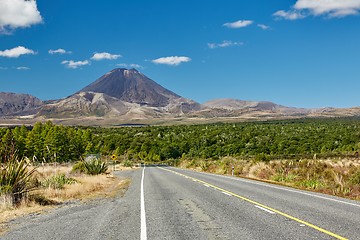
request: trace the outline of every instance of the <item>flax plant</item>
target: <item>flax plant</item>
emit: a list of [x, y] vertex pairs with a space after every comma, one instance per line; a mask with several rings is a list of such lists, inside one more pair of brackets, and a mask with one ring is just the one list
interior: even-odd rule
[[19, 203], [27, 196], [27, 193], [35, 187], [32, 183], [33, 175], [36, 170], [35, 168], [29, 170], [29, 165], [25, 159], [20, 160], [19, 161], [15, 155], [12, 160], [4, 164], [1, 169], [0, 174], [0, 196], [6, 199], [10, 198], [13, 206]]

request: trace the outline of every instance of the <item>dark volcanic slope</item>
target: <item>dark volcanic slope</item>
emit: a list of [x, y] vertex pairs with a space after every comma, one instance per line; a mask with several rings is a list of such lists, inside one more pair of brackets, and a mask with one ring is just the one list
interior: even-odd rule
[[5, 116], [20, 115], [31, 114], [36, 113], [36, 112], [43, 104], [43, 102], [39, 99], [35, 97], [28, 94], [20, 94], [12, 93], [0, 92], [0, 116]]
[[164, 88], [135, 69], [130, 69], [130, 70], [119, 68], [111, 71], [98, 79], [94, 82], [87, 86], [78, 92], [93, 92], [104, 93], [108, 95], [119, 99], [126, 102], [143, 104], [145, 105], [157, 107], [163, 107], [169, 104], [169, 99], [180, 98], [178, 95]]

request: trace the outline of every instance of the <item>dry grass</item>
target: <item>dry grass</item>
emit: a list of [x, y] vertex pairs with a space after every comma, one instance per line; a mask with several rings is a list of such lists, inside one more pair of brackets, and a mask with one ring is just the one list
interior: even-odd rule
[[225, 157], [219, 160], [184, 160], [180, 163], [180, 167], [194, 169], [192, 170], [209, 172], [219, 174], [225, 174], [230, 175], [232, 171], [232, 167], [234, 167], [234, 175], [243, 177], [256, 179], [308, 190], [320, 192], [337, 196], [360, 200], [360, 159], [333, 159], [317, 160], [311, 159], [289, 160], [276, 160], [268, 162], [263, 162], [237, 159], [233, 157]]
[[[109, 174], [104, 175], [99, 175], [93, 176], [83, 175], [71, 176], [72, 178], [76, 179], [77, 183], [69, 185], [66, 184], [63, 189], [39, 188], [31, 193], [28, 200], [24, 201], [18, 206], [14, 207], [9, 204], [6, 204], [6, 198], [0, 198], [0, 233], [5, 230], [4, 224], [14, 218], [28, 214], [40, 212], [46, 209], [53, 208], [66, 201], [73, 200], [79, 200], [84, 201], [100, 197], [114, 197], [116, 194], [123, 193], [127, 188], [130, 183], [130, 179], [120, 179]], [[71, 167], [71, 165], [65, 165], [59, 166], [41, 166], [37, 168], [37, 176], [40, 181], [58, 174], [65, 174], [70, 177]]]
[[59, 174], [64, 174], [69, 175], [71, 171], [72, 167], [72, 165], [68, 164], [64, 165], [56, 164], [58, 165], [52, 164], [47, 164], [45, 165], [40, 165], [36, 167], [37, 178], [38, 177], [39, 177], [41, 181], [41, 178], [47, 178], [54, 175]]
[[69, 185], [65, 185], [64, 189], [55, 189], [49, 188], [38, 190], [43, 196], [51, 200], [60, 202], [68, 200], [77, 199], [82, 199], [82, 200], [100, 196], [107, 196], [120, 185], [124, 185], [124, 180], [119, 182], [118, 178], [114, 177], [111, 175], [104, 175], [90, 176], [82, 175], [84, 176], [74, 177], [76, 179], [77, 183]]

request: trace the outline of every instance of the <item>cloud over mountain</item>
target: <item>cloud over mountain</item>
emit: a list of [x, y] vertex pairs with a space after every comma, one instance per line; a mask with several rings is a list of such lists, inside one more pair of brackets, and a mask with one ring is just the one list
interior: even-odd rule
[[158, 64], [162, 64], [176, 66], [182, 63], [189, 62], [191, 61], [191, 58], [184, 56], [170, 56], [168, 57], [163, 57], [156, 59], [152, 60], [153, 63]]
[[60, 63], [64, 65], [65, 65], [69, 68], [74, 69], [78, 68], [82, 66], [88, 65], [91, 63], [87, 60], [83, 61], [81, 61], [65, 60]]
[[144, 67], [138, 64], [133, 64], [135, 63], [131, 64], [123, 63], [118, 63], [120, 64], [116, 64], [116, 66], [126, 68], [135, 68], [140, 69]]
[[99, 61], [100, 60], [115, 60], [123, 56], [116, 54], [112, 54], [105, 52], [101, 52], [103, 53], [96, 53], [90, 58], [93, 60]]

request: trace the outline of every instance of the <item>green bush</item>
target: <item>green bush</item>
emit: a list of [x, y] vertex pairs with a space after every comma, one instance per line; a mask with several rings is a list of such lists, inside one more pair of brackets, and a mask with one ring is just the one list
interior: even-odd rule
[[125, 160], [123, 163], [123, 166], [126, 167], [133, 167], [133, 162], [129, 160]]
[[86, 168], [84, 162], [85, 161], [79, 161], [75, 163], [72, 168], [71, 173], [86, 173]]
[[27, 162], [23, 159], [18, 162], [17, 157], [13, 157], [10, 161], [6, 163], [0, 171], [0, 195], [9, 195], [12, 200], [12, 204], [17, 204], [25, 197], [27, 193], [35, 187], [32, 183], [33, 175], [36, 170], [35, 168], [29, 170]]
[[66, 177], [65, 174], [58, 174], [60, 175], [55, 175], [47, 179], [46, 179], [42, 182], [42, 186], [45, 187], [56, 189], [63, 189], [65, 184], [73, 184], [77, 182], [75, 179]]
[[107, 164], [99, 159], [95, 159], [87, 162], [85, 160], [83, 163], [86, 170], [85, 173], [91, 175], [96, 175], [101, 174], [106, 172], [108, 168]]
[[200, 166], [202, 171], [207, 171], [209, 168], [211, 164], [212, 163], [206, 160], [204, 160], [200, 162]]
[[360, 184], [360, 170], [359, 170], [353, 174], [350, 178], [351, 183], [356, 184]]
[[310, 189], [318, 189], [324, 186], [324, 184], [318, 180], [312, 179], [307, 179], [309, 180], [305, 180], [301, 182], [300, 181], [300, 186]]
[[295, 181], [296, 178], [298, 178], [298, 175], [292, 174], [287, 174], [287, 175], [279, 173], [280, 174], [277, 174], [271, 177], [271, 180], [279, 182], [287, 182], [291, 183]]

